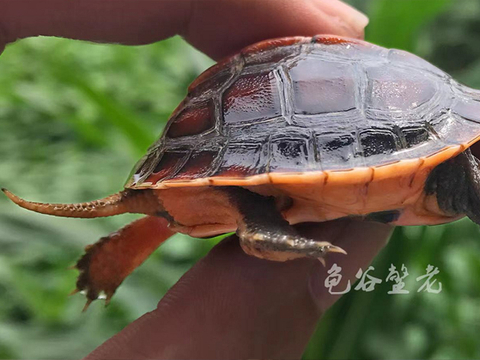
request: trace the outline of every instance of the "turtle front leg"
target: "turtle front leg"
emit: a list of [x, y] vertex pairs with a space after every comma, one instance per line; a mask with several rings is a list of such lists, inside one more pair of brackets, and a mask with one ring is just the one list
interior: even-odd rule
[[238, 221], [237, 235], [240, 237], [240, 243], [243, 249], [246, 253], [260, 258], [277, 261], [285, 261], [302, 257], [310, 257], [319, 259], [325, 265], [324, 259], [327, 253], [332, 252], [347, 254], [343, 249], [328, 242], [321, 241], [305, 238], [298, 234], [294, 228], [283, 218], [276, 206], [274, 199], [270, 197], [265, 197], [242, 188], [227, 188], [232, 202], [237, 208], [242, 217]]
[[168, 226], [168, 221], [163, 218], [152, 216], [146, 216], [103, 238], [94, 244], [87, 246], [85, 255], [79, 260], [75, 266], [80, 272], [77, 282], [77, 288], [72, 292], [86, 291], [87, 302], [83, 310], [85, 311], [93, 300], [97, 299], [101, 295], [106, 296], [107, 305], [116, 289], [131, 272], [147, 259], [156, 248], [175, 233]]

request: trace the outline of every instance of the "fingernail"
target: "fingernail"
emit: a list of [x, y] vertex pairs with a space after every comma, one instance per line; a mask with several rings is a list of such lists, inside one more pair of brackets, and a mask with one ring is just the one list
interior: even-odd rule
[[358, 10], [351, 6], [345, 3], [338, 0], [322, 0], [320, 1], [316, 1], [317, 6], [323, 11], [333, 18], [337, 19], [341, 23], [343, 24], [350, 36], [363, 37], [364, 28], [366, 27], [369, 22], [369, 20], [367, 16]]
[[355, 27], [360, 31], [361, 31], [367, 26], [369, 22], [369, 18], [363, 13], [356, 9], [350, 6], [347, 7], [349, 7], [350, 19], [344, 19], [348, 22]]

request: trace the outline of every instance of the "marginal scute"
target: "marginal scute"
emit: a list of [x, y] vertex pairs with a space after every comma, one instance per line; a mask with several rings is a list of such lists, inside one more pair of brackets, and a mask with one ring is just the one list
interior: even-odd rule
[[224, 120], [227, 125], [237, 125], [241, 123], [256, 120], [273, 118], [280, 115], [280, 96], [275, 75], [271, 70], [270, 72], [258, 73], [239, 77], [224, 93], [222, 102], [224, 115]]
[[397, 142], [395, 136], [391, 131], [385, 130], [375, 129], [370, 130], [365, 130], [359, 134], [360, 143], [362, 147], [364, 157], [368, 157], [374, 155], [384, 155], [391, 154], [397, 150]]
[[161, 156], [162, 156], [163, 152], [160, 148], [161, 146], [160, 142], [155, 142], [149, 149], [146, 155], [141, 158], [135, 165], [130, 174], [125, 184], [125, 188], [133, 188], [138, 185], [144, 183], [145, 179], [149, 177], [154, 169], [157, 165]]
[[322, 168], [334, 170], [338, 168], [342, 168], [345, 164], [350, 164], [353, 168], [353, 159], [355, 155], [355, 138], [349, 134], [336, 134], [317, 134], [315, 137], [317, 147], [319, 151], [319, 156]]
[[294, 138], [283, 136], [283, 137], [272, 139], [270, 145], [270, 152], [271, 156], [269, 160], [268, 172], [290, 172], [292, 171], [297, 172], [304, 170], [308, 167], [310, 153], [307, 139]]
[[249, 176], [261, 173], [263, 173], [265, 164], [262, 164], [262, 148], [261, 144], [231, 143], [227, 148], [223, 156], [223, 160], [215, 174], [217, 176], [233, 177], [244, 176]]
[[219, 151], [200, 150], [193, 153], [182, 167], [175, 177], [179, 179], [194, 179], [204, 177], [208, 175], [211, 171], [212, 164], [214, 163], [219, 154]]
[[145, 181], [154, 184], [160, 181], [171, 177], [175, 175], [178, 170], [185, 160], [188, 155], [188, 152], [182, 151], [171, 151], [167, 152], [164, 152], [160, 160], [151, 174]]
[[407, 147], [412, 147], [418, 145], [427, 141], [431, 138], [427, 130], [423, 127], [413, 127], [409, 128], [405, 128], [402, 130], [403, 134], [403, 135], [406, 141]]

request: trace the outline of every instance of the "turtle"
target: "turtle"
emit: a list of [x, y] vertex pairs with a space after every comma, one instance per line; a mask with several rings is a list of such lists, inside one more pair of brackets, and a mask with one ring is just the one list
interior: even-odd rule
[[68, 217], [93, 218], [129, 213], [138, 213], [147, 215], [89, 246], [75, 267], [80, 271], [75, 290], [86, 293], [87, 305], [103, 295], [107, 303], [123, 280], [163, 242], [177, 232], [196, 237], [209, 237], [236, 231], [242, 248], [247, 254], [271, 261], [285, 261], [305, 257], [316, 258], [323, 262], [329, 252], [345, 253], [343, 249], [328, 242], [302, 237], [292, 225], [307, 222], [322, 222], [345, 217], [351, 217], [397, 225], [434, 225], [453, 221], [466, 216], [480, 225], [480, 178], [479, 161], [470, 148], [480, 139], [480, 93], [461, 84], [427, 61], [405, 51], [386, 48], [361, 40], [331, 35], [318, 35], [313, 37], [296, 36], [266, 40], [247, 47], [206, 70], [189, 87], [187, 96], [173, 112], [161, 136], [134, 168], [123, 190], [103, 199], [79, 204], [52, 204], [25, 201], [3, 188], [4, 193], [18, 206], [44, 214]]

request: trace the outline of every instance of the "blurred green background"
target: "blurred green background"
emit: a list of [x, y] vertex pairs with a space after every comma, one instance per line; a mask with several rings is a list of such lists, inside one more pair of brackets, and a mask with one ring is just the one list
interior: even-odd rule
[[[50, 38], [24, 40], [9, 46], [0, 58], [0, 184], [29, 199], [52, 202], [85, 201], [101, 197], [119, 190], [135, 162], [160, 133], [170, 113], [183, 97], [188, 84], [213, 62], [176, 37], [154, 45], [138, 47], [93, 44]], [[215, 240], [199, 240], [177, 235], [166, 243], [120, 286], [110, 306], [105, 308], [96, 301], [84, 315], [80, 311], [84, 302], [83, 296], [66, 297], [75, 285], [76, 271], [66, 269], [77, 260], [86, 245], [131, 221], [134, 216], [89, 220], [62, 219], [34, 214], [15, 207], [2, 196], [0, 200], [0, 358], [61, 359], [78, 358], [86, 354], [140, 315], [154, 308], [161, 296], [200, 258], [215, 244]], [[410, 295], [386, 295], [392, 284], [381, 283], [374, 292], [352, 292], [342, 298], [326, 315], [312, 339], [304, 355], [305, 359], [433, 358], [438, 359], [480, 358], [480, 235], [478, 227], [466, 219], [445, 226], [397, 228], [389, 244], [375, 261], [373, 275], [385, 279], [390, 264], [407, 266], [411, 275], [406, 279]], [[404, 49], [420, 55], [451, 74], [460, 81], [480, 90], [480, 2], [475, 0], [352, 0], [351, 3], [369, 15], [370, 21], [366, 34], [367, 40], [386, 46]], [[428, 263], [439, 267], [443, 291], [439, 294], [416, 293], [415, 277], [424, 274]]]

